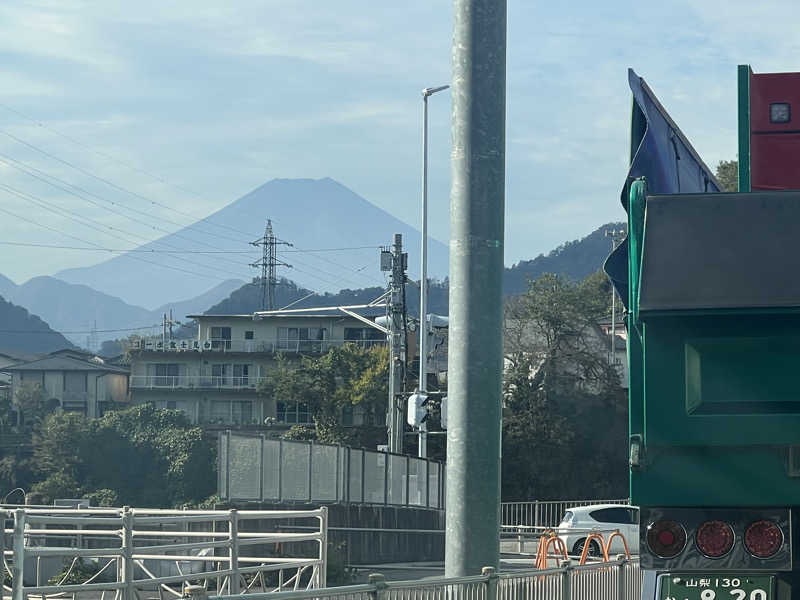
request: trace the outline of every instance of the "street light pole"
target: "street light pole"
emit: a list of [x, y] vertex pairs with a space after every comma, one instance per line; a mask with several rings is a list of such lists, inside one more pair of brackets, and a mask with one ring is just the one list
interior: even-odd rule
[[[419, 375], [418, 392], [424, 395], [427, 390], [427, 339], [428, 335], [427, 312], [427, 187], [428, 127], [428, 97], [438, 92], [448, 89], [449, 85], [422, 89], [423, 107], [423, 160], [422, 183], [421, 264], [420, 297], [419, 357]], [[418, 457], [427, 458], [427, 423], [423, 421], [419, 427]]]

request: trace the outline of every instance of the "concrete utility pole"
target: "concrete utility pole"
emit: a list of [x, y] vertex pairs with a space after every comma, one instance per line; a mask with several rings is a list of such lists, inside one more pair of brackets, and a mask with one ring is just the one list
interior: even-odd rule
[[407, 254], [402, 252], [402, 234], [395, 234], [393, 251], [383, 250], [380, 269], [391, 272], [388, 304], [390, 368], [389, 379], [389, 394], [386, 421], [388, 432], [388, 451], [394, 453], [403, 454], [403, 401], [406, 361], [406, 309], [404, 288], [406, 282]]
[[454, 0], [451, 226], [450, 257], [450, 323], [447, 454], [446, 543], [445, 572], [447, 577], [479, 575], [483, 567], [499, 568], [501, 403], [502, 359], [502, 290], [504, 225], [505, 131], [506, 0]]

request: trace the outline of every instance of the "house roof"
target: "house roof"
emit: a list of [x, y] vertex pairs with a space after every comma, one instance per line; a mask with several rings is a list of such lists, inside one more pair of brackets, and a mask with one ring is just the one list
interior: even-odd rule
[[8, 359], [13, 360], [20, 362], [34, 360], [42, 355], [36, 354], [30, 354], [19, 352], [4, 350], [0, 350], [0, 357], [4, 357]]
[[8, 372], [33, 371], [94, 371], [124, 374], [129, 374], [129, 370], [116, 366], [90, 361], [82, 360], [69, 356], [58, 355], [53, 357], [52, 355], [40, 359], [26, 362], [5, 367], [1, 370]]

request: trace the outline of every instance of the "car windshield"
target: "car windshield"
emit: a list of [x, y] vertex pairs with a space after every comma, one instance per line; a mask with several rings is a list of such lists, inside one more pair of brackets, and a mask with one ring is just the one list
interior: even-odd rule
[[571, 511], [567, 511], [564, 515], [561, 521], [560, 525], [569, 525], [573, 519], [574, 515]]

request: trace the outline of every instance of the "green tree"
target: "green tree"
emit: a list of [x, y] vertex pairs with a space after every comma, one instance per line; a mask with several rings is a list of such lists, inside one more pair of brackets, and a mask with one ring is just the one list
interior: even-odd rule
[[722, 191], [729, 192], [734, 192], [738, 191], [738, 160], [729, 160], [727, 161], [719, 161], [717, 166], [715, 175], [717, 179], [722, 187]]
[[[298, 364], [280, 355], [277, 368], [272, 377], [260, 383], [259, 392], [286, 402], [296, 402], [308, 405], [314, 424], [313, 439], [327, 443], [352, 443], [362, 432], [344, 428], [341, 417], [343, 410], [348, 407], [359, 406], [373, 422], [380, 419], [385, 409], [388, 393], [388, 350], [384, 347], [363, 348], [355, 344], [347, 344], [332, 349], [320, 357], [303, 357]], [[307, 439], [310, 434], [307, 428], [293, 428], [289, 433], [293, 439]]]
[[168, 507], [201, 502], [216, 490], [214, 447], [200, 429], [190, 425], [180, 411], [161, 410], [149, 405], [138, 405], [125, 410], [108, 412], [100, 419], [86, 419], [77, 413], [54, 413], [45, 418], [35, 430], [33, 464], [37, 482], [31, 490], [38, 501], [48, 503], [58, 497], [89, 497], [99, 504], [121, 503], [136, 506]]
[[39, 384], [33, 384], [31, 385], [22, 385], [14, 393], [13, 404], [21, 418], [21, 432], [30, 433], [46, 416], [58, 408], [58, 400], [48, 400], [43, 387]]
[[598, 321], [609, 314], [610, 287], [603, 274], [594, 274], [578, 284], [550, 273], [532, 282], [526, 295], [508, 300], [505, 317], [505, 349], [506, 375], [504, 383], [505, 406], [503, 432], [503, 498], [510, 499], [580, 497], [625, 494], [626, 466], [626, 404], [618, 373], [608, 360], [608, 339], [598, 327]]

